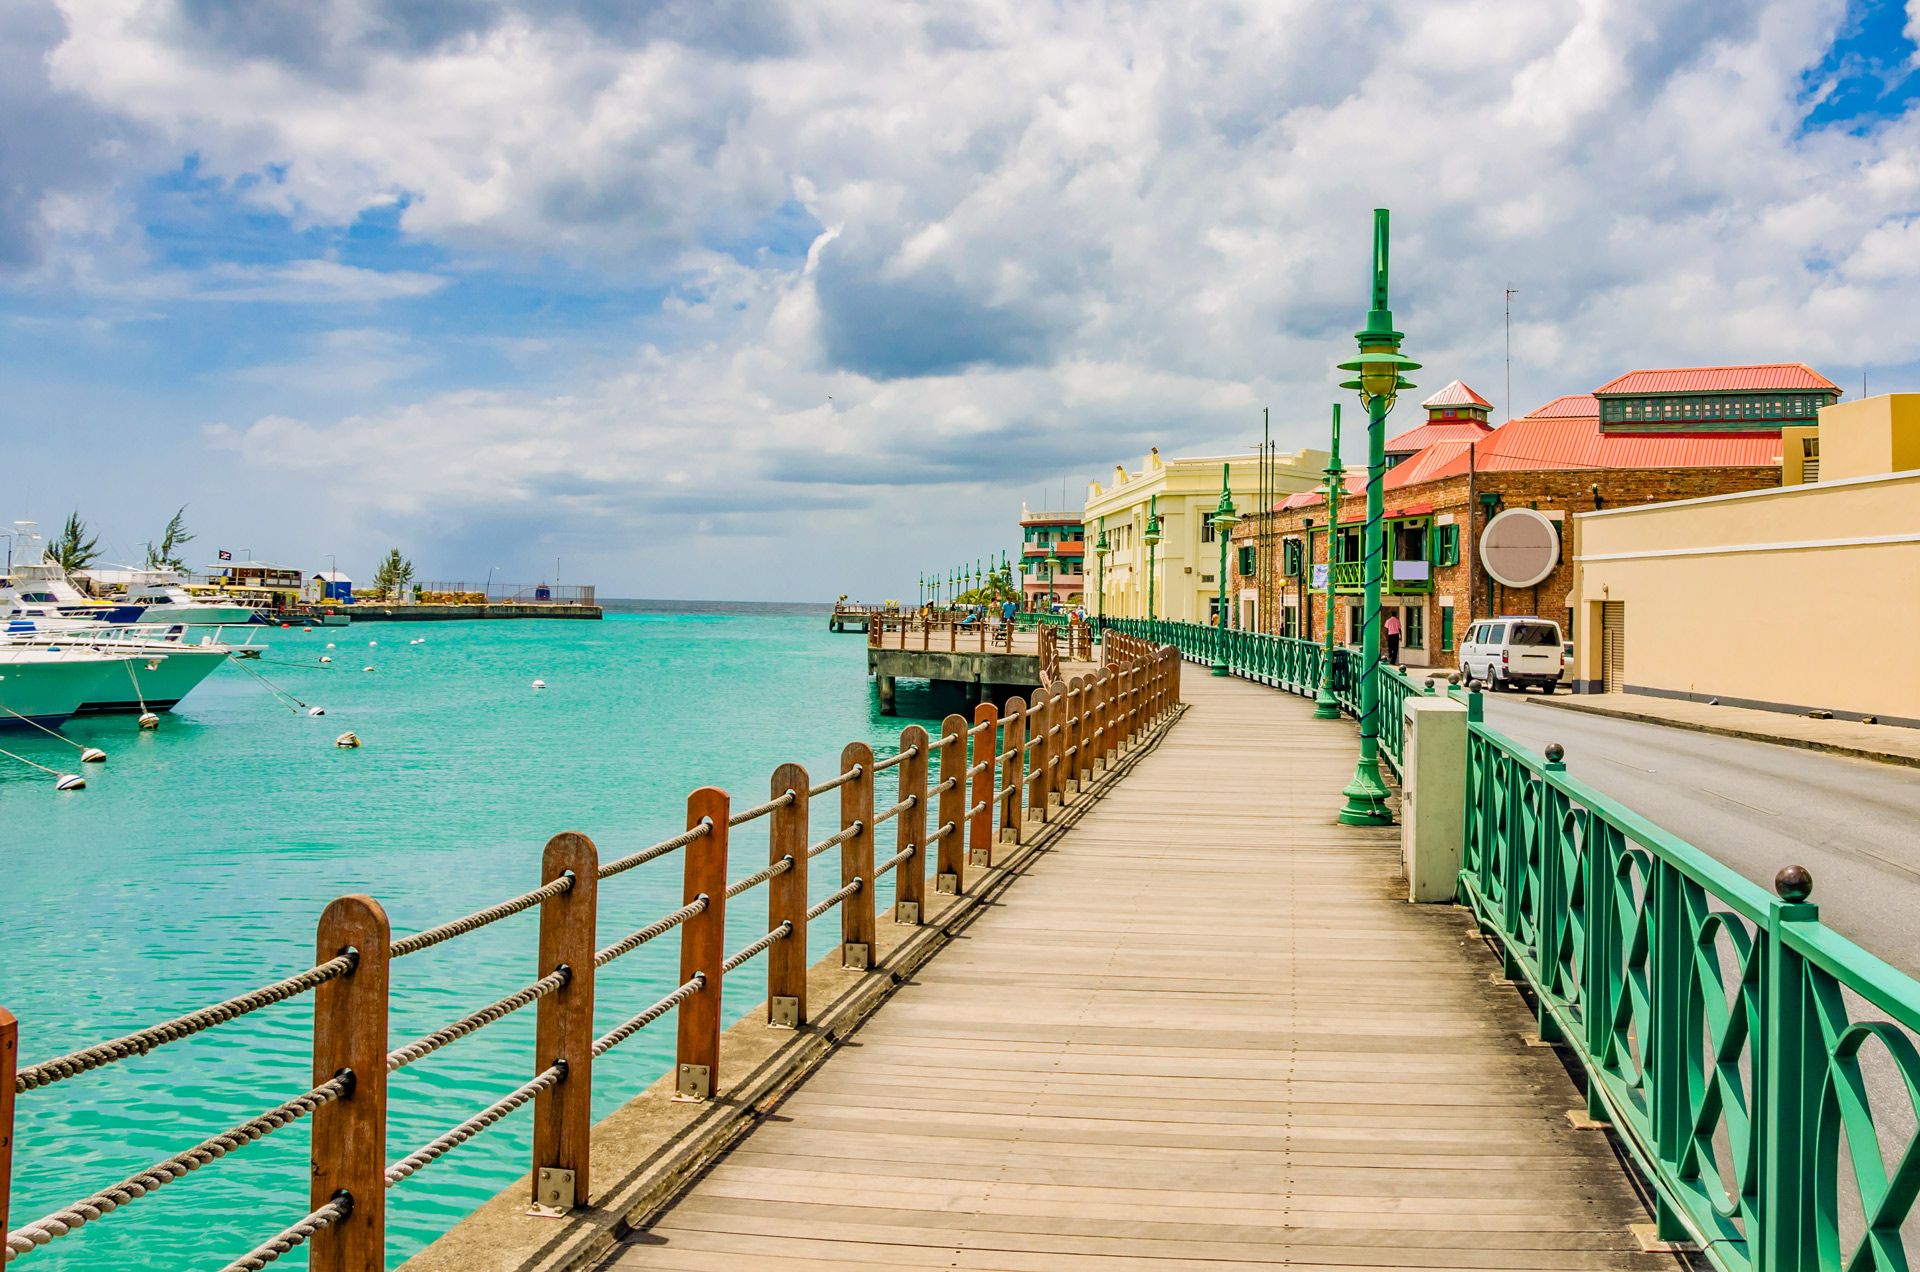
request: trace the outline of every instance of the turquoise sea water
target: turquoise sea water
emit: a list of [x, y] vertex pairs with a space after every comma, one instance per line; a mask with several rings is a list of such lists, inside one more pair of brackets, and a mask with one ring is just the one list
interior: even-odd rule
[[[222, 668], [151, 734], [139, 735], [130, 716], [79, 720], [65, 731], [110, 753], [81, 793], [57, 793], [48, 777], [0, 758], [0, 1002], [20, 1018], [21, 1062], [30, 1063], [196, 1008], [312, 964], [314, 920], [333, 896], [364, 891], [384, 903], [398, 935], [428, 927], [538, 885], [542, 844], [560, 829], [587, 833], [606, 861], [681, 830], [687, 792], [706, 783], [727, 787], [739, 807], [765, 800], [774, 766], [799, 760], [817, 780], [836, 772], [840, 746], [861, 739], [891, 753], [901, 728], [936, 705], [902, 686], [899, 717], [880, 717], [865, 673], [862, 638], [829, 633], [821, 607], [641, 606], [598, 622], [381, 623], [265, 633], [259, 672], [328, 715], [294, 714], [233, 665]], [[11, 1226], [16, 1228], [308, 1088], [310, 995], [139, 1057], [19, 1097]], [[22, 1269], [217, 1268], [306, 1212], [307, 1125], [303, 1121], [19, 1259]], [[533, 1007], [393, 1075], [387, 1159], [395, 1160], [532, 1076]], [[394, 964], [391, 1040], [398, 1045], [534, 980], [537, 913], [528, 912]], [[529, 1168], [531, 1109], [525, 1108], [389, 1191], [389, 1260], [396, 1264]], [[597, 1027], [609, 1029], [676, 984], [677, 941], [669, 936], [600, 971]], [[600, 892], [601, 945], [679, 905], [678, 854], [606, 881]], [[603, 1116], [668, 1069], [674, 1041], [671, 1014], [595, 1065], [595, 1116]], [[743, 946], [766, 927], [763, 888], [734, 902], [727, 948]], [[729, 977], [729, 1021], [763, 997], [763, 959]], [[0, 745], [65, 771], [78, 767], [60, 742], [14, 734]], [[734, 832], [734, 878], [766, 861], [764, 820]], [[839, 826], [830, 798], [815, 814], [815, 838]], [[816, 954], [838, 933], [832, 913], [815, 928]], [[815, 871], [816, 896], [837, 887], [837, 868]], [[357, 752], [331, 745], [348, 728], [365, 740]]]

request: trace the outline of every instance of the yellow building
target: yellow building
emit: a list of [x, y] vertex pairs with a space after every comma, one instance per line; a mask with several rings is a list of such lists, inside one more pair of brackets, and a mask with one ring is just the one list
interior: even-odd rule
[[1893, 394], [1825, 407], [1816, 428], [1783, 438], [1786, 484], [1777, 488], [1580, 514], [1574, 593], [1581, 607], [1575, 672], [1582, 691], [1621, 691], [1794, 712], [1826, 709], [1840, 719], [1874, 715], [1883, 723], [1920, 727], [1920, 664], [1913, 659], [1913, 635], [1920, 622], [1920, 394]]
[[[1153, 563], [1153, 617], [1190, 622], [1212, 621], [1218, 594], [1219, 545], [1210, 521], [1218, 503], [1224, 466], [1229, 468], [1229, 491], [1241, 516], [1252, 512], [1262, 489], [1257, 454], [1162, 459], [1156, 447], [1137, 473], [1116, 465], [1108, 482], [1091, 482], [1084, 514], [1085, 534], [1096, 543], [1103, 528], [1110, 548], [1103, 571], [1095, 558], [1087, 562], [1089, 593], [1099, 590], [1099, 602], [1088, 609], [1113, 618], [1147, 618], [1149, 599], [1148, 567]], [[1265, 490], [1274, 501], [1313, 487], [1322, 480], [1328, 457], [1324, 451], [1307, 449], [1271, 456]], [[1144, 540], [1149, 509], [1155, 506], [1163, 538], [1152, 553]]]

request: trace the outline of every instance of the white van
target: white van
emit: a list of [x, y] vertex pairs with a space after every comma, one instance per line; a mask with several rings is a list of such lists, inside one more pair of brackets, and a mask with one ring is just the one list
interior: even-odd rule
[[1460, 654], [1461, 681], [1468, 683], [1479, 681], [1499, 691], [1534, 684], [1550, 694], [1560, 681], [1563, 669], [1563, 641], [1558, 623], [1532, 616], [1509, 616], [1476, 622], [1468, 632]]

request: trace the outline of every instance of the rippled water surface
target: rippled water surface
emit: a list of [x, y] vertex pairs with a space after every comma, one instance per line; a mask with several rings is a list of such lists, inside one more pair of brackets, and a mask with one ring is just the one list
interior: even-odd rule
[[[20, 1017], [21, 1059], [28, 1064], [220, 999], [311, 964], [315, 919], [333, 896], [364, 891], [385, 905], [398, 935], [432, 925], [539, 884], [541, 845], [560, 829], [591, 835], [605, 860], [678, 832], [691, 788], [721, 784], [740, 806], [765, 800], [773, 766], [798, 760], [818, 779], [835, 772], [840, 746], [856, 738], [893, 751], [900, 728], [933, 704], [902, 689], [900, 719], [877, 715], [859, 636], [830, 634], [819, 608], [641, 606], [598, 622], [377, 623], [261, 635], [271, 648], [253, 668], [327, 716], [296, 715], [236, 666], [223, 667], [150, 735], [126, 717], [83, 719], [66, 732], [112, 757], [87, 769], [88, 790], [62, 795], [43, 774], [0, 758], [0, 896], [6, 904], [0, 1003]], [[209, 1033], [20, 1097], [10, 1227], [20, 1227], [307, 1088], [311, 997], [266, 1009]], [[38, 1269], [217, 1268], [306, 1212], [304, 1122], [171, 1184], [17, 1262]], [[393, 1075], [387, 1158], [396, 1159], [532, 1076], [534, 1011], [528, 1008]], [[534, 979], [537, 917], [532, 911], [394, 964], [391, 1039], [396, 1046]], [[529, 1168], [531, 1117], [525, 1108], [389, 1192], [389, 1263], [398, 1263]], [[602, 945], [678, 905], [677, 855], [610, 879], [599, 891]], [[668, 937], [601, 971], [597, 1027], [607, 1030], [674, 985], [678, 942]], [[673, 1042], [671, 1015], [598, 1062], [593, 1086], [600, 1117], [667, 1070]], [[764, 931], [764, 889], [730, 910], [730, 950]], [[763, 997], [763, 959], [728, 979], [729, 1021]], [[75, 753], [53, 739], [12, 734], [0, 746], [68, 770]], [[765, 863], [764, 821], [734, 835], [735, 878]], [[815, 813], [816, 838], [839, 824], [827, 800]], [[359, 751], [331, 745], [348, 728], [365, 739]], [[814, 932], [816, 953], [829, 940], [830, 913]]]

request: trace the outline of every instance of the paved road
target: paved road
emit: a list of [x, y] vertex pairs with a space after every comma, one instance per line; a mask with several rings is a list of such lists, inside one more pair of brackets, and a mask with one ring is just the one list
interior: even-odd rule
[[1811, 870], [1823, 918], [1828, 924], [1910, 975], [1920, 976], [1920, 865], [1920, 770], [1559, 710], [1514, 695], [1484, 694], [1487, 724], [1537, 752], [1552, 740], [1564, 745], [1569, 772], [1770, 889], [1778, 868], [1795, 861]]

